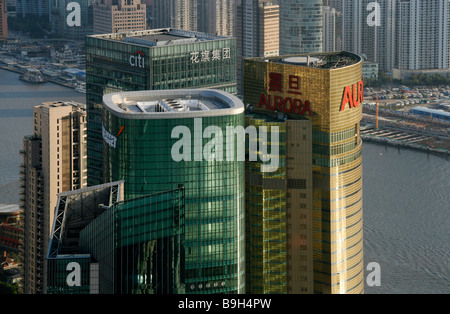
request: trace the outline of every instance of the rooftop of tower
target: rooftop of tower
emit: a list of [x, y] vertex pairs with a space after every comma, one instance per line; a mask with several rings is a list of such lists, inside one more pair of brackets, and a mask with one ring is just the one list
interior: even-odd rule
[[105, 108], [114, 114], [121, 117], [129, 119], [160, 119], [179, 118], [200, 117], [230, 115], [238, 114], [244, 112], [244, 105], [240, 99], [233, 95], [219, 90], [203, 89], [181, 89], [177, 90], [121, 92], [107, 94], [103, 96], [103, 103]]
[[150, 30], [126, 32], [105, 34], [91, 35], [87, 37], [101, 38], [106, 39], [140, 45], [140, 46], [155, 47], [184, 44], [206, 41], [224, 39], [228, 39], [232, 37], [228, 37], [192, 31], [170, 28], [164, 28], [160, 29], [154, 29]]
[[326, 69], [331, 69], [340, 68], [348, 66], [362, 62], [362, 58], [358, 55], [348, 52], [343, 51], [341, 52], [333, 52], [321, 53], [307, 54], [289, 55], [269, 57], [249, 58], [250, 60], [254, 60], [258, 61], [278, 63], [306, 67]]

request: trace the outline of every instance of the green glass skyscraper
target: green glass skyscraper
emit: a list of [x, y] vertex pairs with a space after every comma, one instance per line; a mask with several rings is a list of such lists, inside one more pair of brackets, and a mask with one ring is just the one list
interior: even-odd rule
[[208, 89], [179, 89], [177, 90], [129, 92], [105, 94], [103, 104], [104, 111], [102, 128], [104, 177], [105, 181], [125, 180], [125, 199], [134, 198], [176, 188], [180, 184], [185, 187], [185, 255], [186, 293], [244, 293], [244, 160], [238, 158], [239, 145], [236, 131], [244, 126], [244, 105], [237, 97], [226, 92]]
[[95, 185], [103, 183], [102, 172], [102, 129], [101, 125], [102, 107], [102, 96], [107, 93], [125, 91], [159, 90], [197, 88], [214, 88], [234, 94], [237, 92], [236, 81], [236, 42], [234, 38], [176, 29], [159, 29], [153, 30], [86, 36], [86, 93], [88, 128], [88, 185]]

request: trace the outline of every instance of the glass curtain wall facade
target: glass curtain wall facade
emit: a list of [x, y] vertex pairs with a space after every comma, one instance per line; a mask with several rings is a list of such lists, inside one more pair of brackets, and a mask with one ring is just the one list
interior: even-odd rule
[[247, 161], [246, 167], [246, 292], [251, 293], [267, 293], [271, 294], [302, 293], [312, 292], [313, 288], [311, 272], [312, 266], [312, 215], [309, 210], [312, 206], [312, 155], [311, 124], [308, 119], [284, 119], [284, 115], [269, 115], [246, 112], [246, 126], [265, 127], [272, 129], [275, 125], [279, 131], [278, 142], [272, 138], [266, 140], [271, 152], [274, 144], [278, 144], [279, 156], [279, 166], [276, 172], [264, 173], [260, 171], [261, 162]]
[[[262, 161], [256, 162], [246, 162], [246, 204], [245, 208], [246, 226], [246, 289], [248, 293], [279, 293], [284, 294], [288, 292], [286, 283], [287, 277], [287, 217], [285, 180], [286, 176], [286, 152], [285, 148], [286, 130], [286, 123], [263, 115], [246, 114], [246, 126], [267, 127], [269, 134], [272, 134], [272, 126], [278, 127], [279, 137], [279, 166], [276, 172], [261, 172]], [[274, 144], [275, 139], [268, 138], [266, 144]], [[261, 137], [258, 141], [258, 146], [263, 145]]]
[[104, 94], [122, 91], [161, 90], [184, 88], [209, 88], [221, 90], [233, 94], [237, 94], [236, 77], [236, 42], [234, 38], [180, 30], [170, 29], [169, 34], [165, 29], [126, 33], [86, 36], [86, 93], [88, 128], [88, 185], [102, 184], [102, 129], [101, 125], [102, 107], [102, 98]]
[[322, 18], [322, 12], [323, 0], [282, 0], [280, 4], [280, 55], [307, 53], [318, 53], [322, 52], [323, 23]]
[[185, 191], [183, 187], [116, 203], [80, 233], [80, 242], [83, 250], [91, 253], [92, 257], [99, 262], [99, 293], [118, 294], [179, 294], [185, 292], [184, 245], [184, 237]]
[[[181, 183], [185, 188], [186, 205], [185, 224], [185, 247], [186, 293], [242, 293], [245, 285], [244, 276], [244, 161], [209, 160], [203, 159], [196, 162], [193, 156], [190, 161], [175, 161], [172, 155], [172, 148], [181, 139], [170, 136], [175, 128], [183, 128], [190, 133], [189, 145], [192, 139], [192, 155], [198, 147], [202, 151], [212, 139], [201, 135], [209, 128], [219, 128], [225, 134], [227, 126], [235, 127], [244, 125], [243, 106], [241, 102], [239, 113], [221, 114], [224, 109], [207, 111], [208, 116], [197, 116], [194, 111], [190, 117], [187, 113], [145, 113], [137, 115], [117, 112], [105, 105], [103, 127], [108, 134], [119, 134], [113, 146], [104, 141], [104, 167], [105, 181], [115, 181], [117, 177], [125, 179], [125, 198], [132, 198], [173, 188]], [[186, 93], [194, 90], [173, 90], [160, 94], [153, 92], [142, 92], [143, 97], [178, 98], [174, 93]], [[216, 91], [202, 91], [210, 94], [199, 98], [212, 99], [224, 97]], [[217, 147], [217, 154], [221, 149], [224, 157], [227, 150], [225, 138], [222, 146]], [[134, 93], [124, 93], [124, 97], [132, 101]], [[198, 92], [195, 90], [190, 99], [195, 99]], [[233, 151], [237, 152], [237, 140], [233, 145]], [[196, 138], [200, 137], [200, 141], [196, 142]], [[234, 101], [240, 101], [234, 96]], [[201, 126], [197, 128], [200, 120]]]
[[48, 277], [47, 294], [176, 294], [185, 292], [184, 273], [184, 238], [185, 190], [181, 185], [174, 189], [133, 199], [122, 200], [123, 185], [108, 184], [75, 191], [61, 196], [51, 243], [48, 254]]
[[[290, 293], [363, 293], [364, 284], [363, 253], [362, 168], [362, 145], [359, 126], [362, 115], [363, 87], [361, 57], [350, 53], [342, 52], [246, 59], [244, 66], [244, 102], [250, 104], [252, 112], [267, 116], [263, 123], [268, 123], [275, 118], [286, 125], [285, 148], [287, 181], [284, 188], [280, 184], [280, 190], [286, 189], [284, 193], [274, 194], [280, 203], [286, 202], [286, 219], [288, 228], [285, 235], [287, 263], [286, 286], [278, 289]], [[271, 186], [251, 181], [246, 183], [246, 211], [256, 211], [264, 219], [266, 211], [265, 198], [272, 190]], [[257, 293], [274, 291], [261, 285], [271, 277], [264, 269], [253, 267], [253, 275], [248, 280], [252, 281]], [[257, 219], [255, 214], [246, 220], [248, 227], [256, 226], [254, 230], [247, 230], [247, 238], [260, 235], [262, 244], [270, 240], [261, 224], [253, 224], [251, 219]], [[260, 263], [269, 267], [273, 260], [259, 257]], [[296, 127], [293, 122], [307, 119]], [[278, 253], [279, 260], [284, 260], [283, 253]], [[247, 123], [254, 124], [256, 120], [250, 119]], [[252, 162], [247, 168], [253, 167]], [[293, 158], [299, 158], [295, 163]], [[291, 264], [297, 260], [297, 265]]]

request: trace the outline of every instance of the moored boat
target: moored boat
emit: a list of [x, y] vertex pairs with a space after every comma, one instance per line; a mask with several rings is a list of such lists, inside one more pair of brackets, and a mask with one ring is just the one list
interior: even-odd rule
[[32, 68], [28, 68], [25, 73], [19, 76], [19, 79], [30, 83], [43, 83], [47, 82], [47, 80], [39, 70]]

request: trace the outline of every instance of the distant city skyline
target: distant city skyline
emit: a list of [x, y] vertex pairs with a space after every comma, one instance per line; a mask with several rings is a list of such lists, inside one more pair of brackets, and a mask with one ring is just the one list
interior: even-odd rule
[[[377, 64], [379, 71], [390, 73], [396, 78], [404, 77], [408, 72], [434, 69], [443, 70], [450, 68], [449, 20], [450, 12], [449, 4], [447, 0], [307, 0], [265, 1], [279, 6], [278, 30], [279, 42], [278, 53], [282, 55], [300, 53], [311, 53], [343, 50], [359, 54], [366, 60]], [[42, 16], [47, 15], [52, 23], [54, 32], [64, 37], [81, 39], [88, 34], [114, 33], [122, 31], [131, 31], [169, 27], [234, 37], [247, 47], [242, 52], [242, 57], [255, 57], [260, 55], [254, 48], [252, 53], [247, 49], [253, 41], [248, 37], [245, 42], [239, 40], [240, 35], [248, 33], [251, 26], [256, 29], [263, 28], [262, 24], [256, 28], [250, 25], [259, 25], [248, 9], [250, 5], [255, 6], [258, 0], [220, 0], [215, 1], [199, 0], [134, 0], [126, 3], [118, 0], [75, 0], [70, 3], [80, 3], [82, 25], [78, 27], [68, 27], [64, 24], [65, 18], [72, 11], [64, 9], [70, 0], [59, 2], [40, 0], [2, 0], [19, 16], [33, 14]], [[118, 10], [132, 10], [133, 14], [108, 11], [112, 5], [117, 6]], [[238, 10], [243, 7], [247, 7], [245, 17]], [[371, 22], [376, 20], [376, 26]]]

